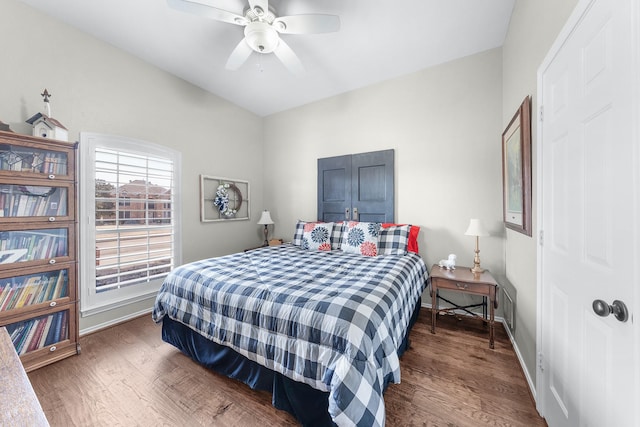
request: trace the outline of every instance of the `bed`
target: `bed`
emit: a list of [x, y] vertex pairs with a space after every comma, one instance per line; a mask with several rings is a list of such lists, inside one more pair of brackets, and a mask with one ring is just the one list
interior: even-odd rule
[[154, 321], [163, 323], [163, 340], [173, 345], [198, 362], [230, 377], [241, 380], [253, 388], [272, 391], [274, 406], [292, 413], [304, 425], [352, 425], [383, 426], [385, 421], [383, 393], [388, 384], [400, 382], [399, 356], [408, 348], [408, 334], [418, 312], [427, 274], [426, 266], [418, 254], [364, 256], [339, 250], [315, 251], [291, 244], [283, 244], [186, 264], [173, 270], [165, 280], [158, 294], [152, 315]]

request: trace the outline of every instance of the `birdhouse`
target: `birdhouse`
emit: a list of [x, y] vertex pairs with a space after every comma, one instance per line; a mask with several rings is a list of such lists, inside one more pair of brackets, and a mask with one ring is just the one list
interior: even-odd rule
[[68, 130], [57, 120], [51, 117], [51, 111], [49, 98], [51, 95], [46, 88], [41, 95], [44, 100], [44, 107], [48, 114], [38, 113], [31, 117], [26, 122], [32, 125], [32, 135], [40, 137], [66, 141], [68, 141]]
[[32, 125], [32, 135], [35, 136], [59, 140], [68, 141], [68, 130], [57, 120], [42, 113], [37, 113], [37, 114], [28, 119], [26, 122]]

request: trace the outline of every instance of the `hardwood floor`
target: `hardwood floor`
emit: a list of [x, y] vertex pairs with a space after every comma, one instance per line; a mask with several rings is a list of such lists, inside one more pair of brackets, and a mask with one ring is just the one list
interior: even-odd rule
[[[272, 407], [270, 393], [253, 391], [246, 385], [211, 372], [193, 362], [172, 346], [161, 341], [160, 326], [153, 323], [150, 315], [80, 338], [83, 353], [29, 373], [30, 380], [52, 427], [65, 426], [278, 426], [298, 425], [293, 417]], [[458, 320], [453, 316], [439, 316], [436, 335], [430, 334], [430, 311], [423, 308], [417, 323], [411, 332], [411, 347], [401, 359], [402, 384], [391, 384], [385, 394], [387, 426], [547, 426], [538, 415], [516, 356], [501, 324], [496, 326], [495, 350], [488, 347], [488, 329], [475, 319]]]

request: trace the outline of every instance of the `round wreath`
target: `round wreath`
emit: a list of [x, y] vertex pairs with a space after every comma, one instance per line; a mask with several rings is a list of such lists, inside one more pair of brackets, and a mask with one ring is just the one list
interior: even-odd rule
[[[237, 212], [241, 206], [243, 201], [241, 192], [240, 191], [235, 184], [226, 183], [218, 185], [215, 197], [213, 203], [218, 210], [221, 216], [228, 217], [233, 217]], [[232, 201], [228, 195], [231, 190], [235, 194], [232, 207]]]

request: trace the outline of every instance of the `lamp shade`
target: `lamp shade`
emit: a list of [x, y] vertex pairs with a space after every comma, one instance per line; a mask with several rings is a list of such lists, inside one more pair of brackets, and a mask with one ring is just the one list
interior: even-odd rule
[[470, 222], [468, 228], [465, 233], [465, 235], [476, 236], [488, 236], [489, 234], [482, 224], [479, 219], [470, 219]]
[[270, 213], [268, 210], [264, 210], [262, 213], [260, 218], [257, 224], [263, 225], [267, 225], [274, 224], [273, 220], [271, 218]]

